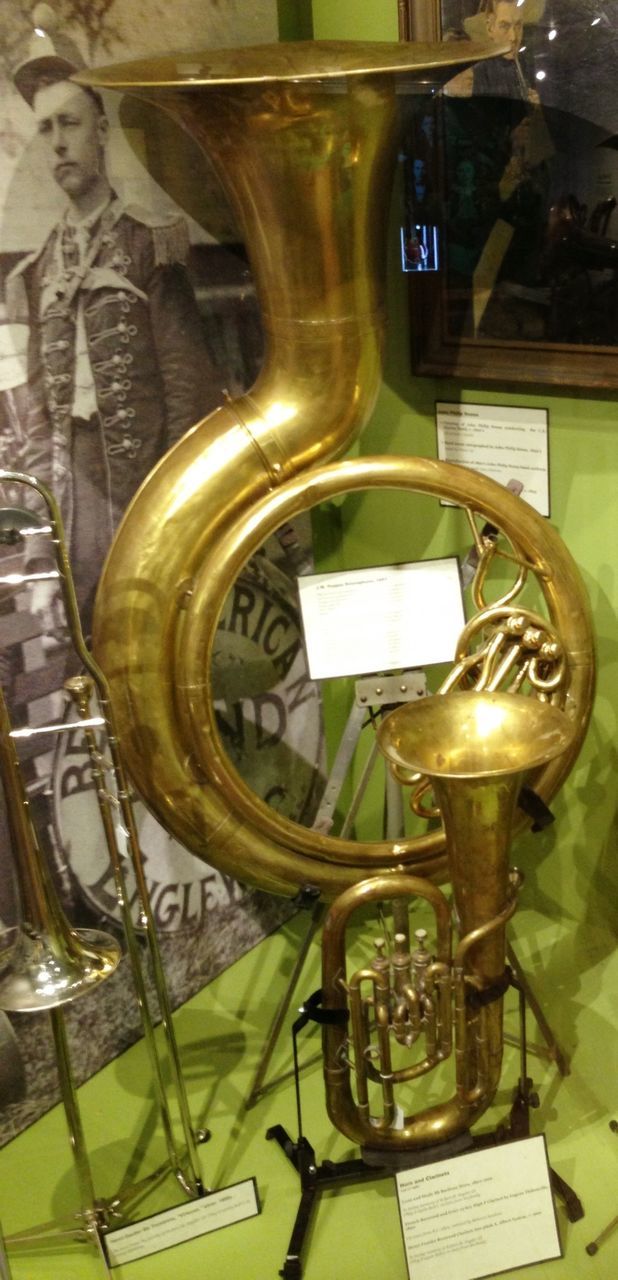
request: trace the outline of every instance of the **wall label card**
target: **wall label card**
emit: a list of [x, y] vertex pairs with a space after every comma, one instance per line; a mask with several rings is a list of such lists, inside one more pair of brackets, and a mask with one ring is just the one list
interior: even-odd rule
[[562, 1253], [550, 1183], [550, 1174], [544, 1137], [539, 1135], [398, 1173], [396, 1179], [405, 1252], [410, 1280], [441, 1280], [456, 1276], [458, 1280], [474, 1280], [561, 1257]]
[[542, 515], [549, 516], [548, 410], [535, 408], [461, 403], [436, 402], [436, 424], [439, 459], [467, 466], [506, 486], [512, 481], [521, 486], [521, 496]]
[[310, 675], [314, 680], [339, 676], [360, 675], [452, 661], [458, 638], [465, 624], [459, 566], [456, 557], [303, 576], [298, 579], [300, 601]]
[[136, 1223], [111, 1232], [104, 1237], [110, 1265], [114, 1267], [144, 1257], [260, 1214], [255, 1177], [244, 1181], [218, 1190], [204, 1197], [169, 1209]]

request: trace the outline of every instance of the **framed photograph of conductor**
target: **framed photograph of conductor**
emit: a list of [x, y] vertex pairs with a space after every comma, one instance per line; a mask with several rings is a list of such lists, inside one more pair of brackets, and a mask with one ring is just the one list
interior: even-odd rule
[[[406, 173], [404, 226], [420, 224], [435, 247], [435, 269], [409, 272], [413, 339], [412, 366], [420, 374], [465, 376], [480, 380], [529, 382], [602, 389], [618, 387], [618, 134], [618, 0], [428, 0], [399, 0], [399, 30], [403, 39], [494, 42], [501, 52], [455, 76], [429, 104], [420, 98], [411, 109], [404, 148]], [[421, 159], [424, 173], [422, 216], [416, 216], [413, 177]]]

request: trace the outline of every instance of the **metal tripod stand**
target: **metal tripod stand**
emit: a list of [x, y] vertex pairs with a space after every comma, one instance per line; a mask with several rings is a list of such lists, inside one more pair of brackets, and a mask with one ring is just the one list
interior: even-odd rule
[[[586, 1246], [586, 1251], [590, 1256], [594, 1256], [598, 1251], [601, 1246], [613, 1233], [618, 1227], [618, 1214], [611, 1220], [595, 1239]], [[618, 1121], [614, 1118], [609, 1125], [610, 1129], [613, 1133], [618, 1135]]]
[[[76, 708], [89, 753], [92, 775], [120, 908], [131, 974], [138, 1003], [158, 1111], [167, 1149], [167, 1161], [147, 1177], [107, 1199], [96, 1198], [81, 1121], [61, 1006], [92, 985], [91, 969], [99, 962], [97, 948], [109, 952], [104, 978], [116, 965], [119, 953], [114, 940], [89, 930], [72, 930], [53, 896], [50, 878], [32, 825], [14, 742], [40, 734], [53, 735], [75, 730], [75, 722], [13, 729], [7, 715], [3, 719], [3, 780], [11, 791], [15, 855], [25, 863], [29, 926], [11, 973], [0, 986], [0, 1007], [16, 1010], [49, 1009], [61, 1092], [80, 1192], [81, 1210], [67, 1223], [47, 1223], [7, 1240], [11, 1246], [61, 1236], [96, 1244], [106, 1275], [110, 1276], [104, 1244], [104, 1231], [118, 1223], [145, 1192], [171, 1174], [189, 1198], [205, 1195], [196, 1145], [208, 1137], [207, 1132], [194, 1133], [172, 1018], [172, 1013], [127, 783], [121, 758], [107, 681], [85, 646], [59, 510], [51, 493], [32, 476], [0, 470], [0, 481], [36, 491], [47, 509], [45, 519], [21, 507], [5, 509], [0, 513], [0, 542], [21, 549], [29, 538], [47, 537], [56, 566], [43, 575], [56, 580], [61, 593], [74, 652], [88, 674], [72, 678], [65, 684]], [[147, 988], [124, 868], [130, 863], [136, 881], [140, 923], [151, 968], [164, 1044], [162, 1052], [155, 1034], [155, 1015]], [[183, 1140], [176, 1139], [170, 1103], [172, 1096], [178, 1113]], [[30, 580], [28, 570], [0, 580], [12, 586]], [[93, 715], [90, 704], [96, 691], [98, 713]], [[104, 752], [100, 750], [95, 731], [104, 735]], [[59, 960], [66, 965], [64, 978], [58, 979]], [[164, 1080], [169, 1070], [171, 1088]]]
[[[363, 1157], [335, 1162], [328, 1160], [319, 1163], [313, 1146], [305, 1136], [303, 1130], [297, 1039], [300, 1032], [310, 1023], [321, 1025], [338, 1014], [339, 1010], [324, 1010], [321, 1006], [321, 991], [316, 992], [304, 1003], [292, 1028], [292, 1035], [298, 1135], [295, 1142], [278, 1123], [267, 1130], [266, 1138], [277, 1142], [299, 1176], [301, 1194], [284, 1264], [279, 1273], [283, 1280], [301, 1280], [305, 1241], [322, 1193], [333, 1188], [391, 1176], [403, 1169], [423, 1166], [458, 1155], [531, 1136], [530, 1111], [540, 1104], [528, 1073], [526, 1023], [526, 994], [515, 976], [507, 969], [508, 983], [519, 992], [519, 1020], [520, 1070], [508, 1119], [488, 1134], [476, 1136], [467, 1131], [434, 1147], [412, 1152], [398, 1152], [394, 1156], [378, 1151], [372, 1153], [371, 1162]], [[563, 1201], [569, 1221], [574, 1222], [583, 1217], [583, 1206], [574, 1191], [555, 1170], [550, 1169], [551, 1188]]]

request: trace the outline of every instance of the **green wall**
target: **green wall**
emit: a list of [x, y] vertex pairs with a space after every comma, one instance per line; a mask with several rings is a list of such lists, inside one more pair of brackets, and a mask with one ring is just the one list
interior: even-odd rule
[[295, 40], [312, 38], [313, 32], [313, 26], [311, 0], [277, 0], [279, 36], [281, 40]]
[[[315, 39], [396, 40], [397, 36], [397, 0], [312, 0], [314, 33]], [[431, 0], [422, 0], [423, 4]]]
[[[389, 324], [383, 386], [373, 417], [362, 437], [361, 452], [435, 455], [434, 403], [437, 398], [548, 407], [550, 423], [551, 518], [581, 569], [591, 600], [598, 640], [599, 684], [591, 729], [575, 769], [554, 804], [557, 822], [546, 834], [519, 840], [516, 855], [527, 871], [527, 891], [550, 915], [617, 928], [616, 857], [616, 774], [618, 693], [617, 550], [615, 507], [616, 478], [618, 474], [618, 419], [616, 394], [558, 393], [555, 388], [511, 386], [413, 377], [410, 371], [408, 305], [405, 281], [396, 265], [397, 207], [392, 208], [389, 287]], [[404, 560], [409, 553], [412, 499], [387, 495], [344, 508], [342, 563], [348, 565]], [[313, 0], [314, 38], [397, 39], [396, 0]], [[452, 544], [459, 536], [450, 513], [415, 520], [419, 554], [452, 554], [466, 544]]]

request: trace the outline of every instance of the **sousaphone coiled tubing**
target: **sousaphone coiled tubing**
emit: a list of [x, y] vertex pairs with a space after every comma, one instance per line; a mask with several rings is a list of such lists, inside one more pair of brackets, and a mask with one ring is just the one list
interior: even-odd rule
[[159, 464], [132, 502], [113, 544], [102, 579], [95, 618], [95, 651], [110, 680], [128, 768], [141, 795], [166, 827], [193, 852], [244, 880], [286, 895], [309, 882], [327, 899], [378, 867], [405, 866], [423, 875], [440, 871], [444, 842], [440, 832], [391, 845], [345, 841], [303, 829], [270, 810], [245, 787], [226, 757], [215, 724], [208, 676], [213, 630], [233, 577], [261, 540], [294, 512], [349, 489], [392, 486], [428, 492], [466, 504], [506, 533], [515, 550], [537, 575], [550, 617], [560, 633], [570, 681], [567, 708], [576, 725], [574, 747], [562, 761], [548, 765], [534, 786], [549, 801], [575, 758], [589, 717], [593, 683], [593, 645], [588, 603], [577, 569], [557, 535], [526, 505], [475, 473], [418, 458], [363, 459], [321, 469], [323, 463], [341, 454], [369, 418], [379, 383], [383, 324], [385, 217], [397, 137], [396, 72], [436, 85], [457, 66], [498, 51], [467, 45], [300, 43], [165, 58], [80, 74], [80, 82], [134, 92], [168, 109], [207, 151], [233, 207], [251, 260], [267, 343], [264, 366], [253, 389], [197, 424]]

